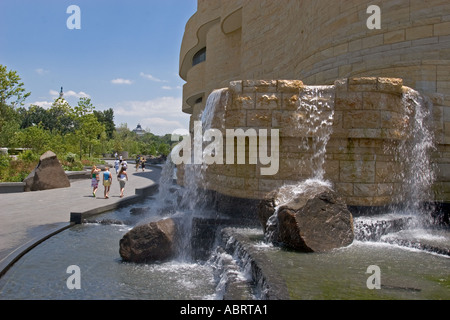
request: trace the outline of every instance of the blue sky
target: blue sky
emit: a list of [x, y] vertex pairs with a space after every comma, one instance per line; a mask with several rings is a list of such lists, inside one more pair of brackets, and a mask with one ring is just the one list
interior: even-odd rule
[[[134, 129], [138, 123], [155, 134], [171, 133], [177, 129], [188, 128], [189, 117], [181, 111], [182, 87], [184, 83], [178, 73], [180, 48], [186, 22], [196, 12], [197, 0], [69, 0], [0, 0], [0, 64], [6, 65], [8, 69], [17, 71], [22, 80], [27, 91], [31, 91], [31, 95], [26, 101], [26, 106], [33, 104], [49, 107], [63, 86], [66, 100], [72, 105], [76, 105], [80, 97], [88, 96], [97, 110], [114, 109], [116, 125], [127, 123], [129, 129]], [[65, 12], [70, 5], [77, 5], [80, 9], [81, 29], [68, 29], [67, 20], [74, 14]]]

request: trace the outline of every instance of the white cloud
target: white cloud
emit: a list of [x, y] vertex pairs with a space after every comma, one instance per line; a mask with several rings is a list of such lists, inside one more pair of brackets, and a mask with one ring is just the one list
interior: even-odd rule
[[148, 127], [153, 134], [161, 135], [171, 133], [175, 130], [179, 129], [188, 128], [189, 124], [189, 115], [182, 113], [182, 99], [174, 97], [161, 97], [155, 99], [144, 101], [126, 101], [118, 104], [114, 107], [115, 123], [118, 124], [127, 123], [130, 130], [134, 129], [138, 123], [145, 129]]
[[170, 116], [179, 114], [181, 111], [182, 102], [181, 98], [169, 97], [162, 97], [151, 100], [143, 101], [126, 101], [121, 103], [115, 108], [115, 112], [117, 115], [136, 116], [142, 116], [142, 117], [158, 115], [168, 115]]
[[152, 118], [144, 118], [139, 122], [144, 129], [149, 129], [151, 133], [159, 135], [170, 134], [177, 130], [183, 129], [186, 125], [183, 125], [181, 121], [167, 119], [156, 117]]
[[[78, 92], [78, 93], [72, 90], [68, 90], [70, 91], [63, 91], [64, 95], [65, 98], [69, 97], [82, 98], [90, 98], [90, 95], [82, 91]], [[51, 96], [59, 96], [60, 93], [58, 91], [54, 90], [50, 90], [49, 92]]]
[[122, 84], [131, 85], [133, 82], [130, 80], [128, 79], [119, 78], [111, 80], [111, 83], [114, 84]]
[[172, 87], [170, 86], [162, 86], [161, 88], [164, 90], [176, 90], [181, 89], [181, 86]]
[[141, 78], [142, 77], [150, 80], [156, 82], [169, 82], [165, 80], [162, 80], [153, 76], [150, 74], [146, 74], [142, 72], [140, 74]]
[[53, 102], [47, 101], [37, 101], [33, 103], [30, 103], [30, 105], [36, 105], [41, 107], [45, 109], [49, 109], [52, 106]]
[[39, 69], [35, 69], [35, 72], [40, 75], [44, 75], [49, 73], [49, 71], [42, 68], [37, 68]]

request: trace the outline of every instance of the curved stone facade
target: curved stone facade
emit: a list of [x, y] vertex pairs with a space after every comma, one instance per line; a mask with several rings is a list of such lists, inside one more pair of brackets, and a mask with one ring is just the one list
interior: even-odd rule
[[[446, 0], [387, 0], [369, 1], [335, 0], [331, 1], [297, 0], [199, 0], [197, 11], [187, 23], [180, 53], [180, 75], [186, 82], [183, 92], [183, 111], [192, 114], [191, 120], [195, 120], [203, 109], [208, 96], [214, 89], [228, 87], [230, 82], [236, 80], [269, 79], [299, 79], [306, 85], [333, 85], [337, 79], [370, 77], [383, 78], [400, 78], [404, 86], [412, 88], [431, 98], [434, 105], [433, 116], [436, 147], [433, 160], [437, 167], [437, 179], [435, 190], [437, 200], [450, 201], [450, 2]], [[370, 16], [366, 9], [371, 5], [378, 5], [381, 10], [381, 29], [368, 29], [366, 22]], [[206, 60], [198, 65], [192, 66], [192, 59], [196, 52], [206, 47]], [[346, 125], [362, 122], [354, 112], [352, 118], [343, 119]], [[362, 131], [371, 132], [373, 122], [368, 122]], [[382, 121], [388, 116], [383, 112], [379, 118], [371, 121]]]

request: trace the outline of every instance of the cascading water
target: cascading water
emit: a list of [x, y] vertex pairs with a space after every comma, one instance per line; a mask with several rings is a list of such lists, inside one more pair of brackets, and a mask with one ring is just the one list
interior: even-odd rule
[[[167, 198], [172, 198], [172, 204], [176, 208], [178, 213], [182, 216], [183, 222], [181, 225], [182, 230], [180, 230], [181, 240], [178, 245], [179, 249], [179, 258], [183, 260], [190, 260], [192, 257], [192, 246], [193, 218], [210, 218], [207, 207], [208, 201], [208, 196], [205, 190], [205, 176], [207, 168], [205, 161], [198, 163], [195, 158], [197, 155], [193, 152], [191, 164], [184, 164], [184, 183], [182, 188], [177, 188], [177, 193], [171, 195], [170, 189], [173, 188], [172, 180], [173, 172], [175, 166], [169, 157], [164, 167], [160, 181], [160, 195], [157, 199], [167, 202]], [[195, 144], [202, 146], [203, 151], [203, 135], [205, 131], [211, 128], [212, 122], [215, 115], [216, 108], [220, 100], [226, 89], [219, 89], [213, 91], [208, 97], [205, 108], [200, 117], [202, 126], [194, 126], [194, 132], [193, 151], [196, 147]]]
[[[50, 239], [29, 253], [0, 280], [0, 299], [34, 298], [57, 299], [218, 299], [228, 298], [261, 299], [285, 297], [289, 299], [375, 299], [379, 298], [394, 299], [449, 299], [448, 259], [450, 248], [441, 255], [430, 255], [422, 250], [433, 247], [433, 241], [443, 241], [448, 248], [449, 235], [428, 235], [420, 245], [408, 245], [414, 249], [404, 250], [404, 239], [387, 240], [386, 236], [392, 236], [397, 228], [405, 229], [411, 225], [413, 215], [400, 216], [399, 211], [392, 215], [398, 217], [390, 223], [380, 222], [380, 216], [369, 217], [375, 221], [373, 230], [369, 230], [364, 241], [355, 241], [354, 245], [324, 254], [300, 254], [280, 249], [263, 242], [263, 233], [260, 229], [228, 228], [222, 234], [222, 250], [212, 252], [211, 259], [204, 264], [192, 262], [190, 250], [193, 216], [205, 216], [203, 186], [206, 164], [186, 166], [184, 188], [173, 184], [175, 166], [169, 157], [162, 171], [158, 196], [146, 203], [149, 207], [172, 208], [164, 216], [179, 214], [184, 216], [184, 238], [181, 245], [179, 258], [167, 263], [144, 265], [120, 262], [117, 258], [117, 247], [113, 246], [135, 224], [113, 225], [89, 224], [76, 226]], [[395, 152], [405, 167], [403, 178], [404, 190], [403, 202], [407, 203], [406, 211], [417, 214], [423, 213], [421, 203], [429, 199], [434, 176], [428, 155], [432, 148], [432, 135], [427, 122], [430, 115], [429, 105], [416, 91], [407, 91], [403, 98], [404, 105], [412, 110], [408, 118], [410, 124], [409, 139], [398, 145]], [[330, 138], [334, 114], [332, 87], [305, 87], [298, 107], [299, 119], [298, 130], [305, 132], [298, 143], [308, 155], [304, 164], [314, 169], [299, 184], [281, 187], [286, 191], [286, 197], [280, 199], [278, 206], [300, 193], [306, 192], [311, 185], [321, 184], [330, 187], [330, 183], [324, 180], [324, 165], [327, 143]], [[66, 267], [75, 262], [83, 269], [83, 290], [68, 290], [63, 284], [67, 280]], [[381, 266], [382, 272], [382, 290], [368, 290], [365, 284], [368, 276], [364, 274], [369, 264]], [[202, 119], [202, 131], [210, 128], [221, 91], [210, 94]], [[104, 214], [108, 217], [121, 220], [139, 217], [131, 215], [132, 207]], [[289, 294], [273, 292], [284, 286], [289, 286]], [[401, 244], [402, 248], [380, 243], [391, 242]], [[211, 269], [215, 268], [216, 279], [212, 279]], [[153, 214], [151, 218], [160, 218], [161, 214]], [[408, 236], [417, 237], [412, 229]], [[250, 281], [253, 291], [248, 290]]]
[[408, 89], [403, 98], [403, 105], [408, 109], [412, 110], [413, 114], [410, 118], [410, 130], [409, 137], [399, 147], [398, 154], [404, 156], [405, 172], [405, 178], [403, 187], [404, 201], [406, 206], [406, 210], [414, 214], [426, 213], [422, 203], [432, 201], [432, 187], [435, 177], [433, 167], [430, 160], [430, 153], [434, 148], [434, 139], [433, 132], [430, 128], [431, 112], [432, 105], [430, 101], [414, 90]]
[[300, 131], [306, 131], [301, 144], [305, 152], [310, 154], [310, 158], [305, 161], [305, 165], [311, 168], [312, 174], [310, 178], [319, 180], [323, 180], [324, 176], [324, 170], [323, 165], [325, 161], [326, 147], [331, 135], [334, 116], [334, 86], [308, 86], [302, 91], [300, 103], [297, 111], [300, 116], [297, 126]]
[[[182, 198], [180, 203], [180, 207], [189, 209], [191, 211], [195, 209], [204, 207], [206, 203], [206, 195], [204, 191], [205, 180], [205, 176], [207, 165], [203, 160], [204, 156], [202, 150], [202, 159], [196, 159], [195, 151], [192, 157], [191, 164], [185, 165], [184, 182], [184, 187], [182, 193]], [[215, 114], [216, 107], [220, 101], [222, 95], [226, 89], [216, 89], [208, 97], [205, 108], [200, 117], [202, 126], [194, 126], [194, 144], [196, 144], [203, 147], [203, 133], [207, 130], [211, 128], [212, 121]], [[201, 160], [200, 164], [195, 160]], [[191, 149], [195, 150], [195, 146]]]
[[298, 117], [297, 130], [303, 134], [298, 146], [309, 156], [302, 161], [302, 167], [310, 168], [310, 176], [297, 184], [291, 185], [284, 185], [280, 190], [279, 194], [282, 195], [275, 207], [275, 213], [267, 220], [267, 229], [265, 235], [265, 240], [271, 243], [277, 231], [278, 209], [285, 204], [297, 196], [306, 192], [313, 186], [325, 186], [331, 188], [331, 183], [324, 179], [325, 170], [323, 166], [325, 162], [327, 144], [331, 137], [334, 118], [334, 99], [335, 93], [334, 86], [309, 86], [302, 89], [300, 102], [297, 109]]
[[402, 165], [400, 180], [402, 181], [402, 191], [398, 200], [400, 206], [394, 204], [387, 215], [368, 217], [360, 217], [356, 219], [355, 228], [355, 239], [365, 241], [386, 242], [412, 248], [416, 248], [428, 251], [449, 255], [450, 251], [448, 247], [448, 232], [435, 226], [432, 220], [434, 208], [432, 204], [432, 187], [435, 177], [434, 169], [430, 159], [430, 154], [434, 148], [434, 137], [431, 129], [431, 116], [432, 104], [428, 99], [412, 89], [408, 89], [403, 93], [402, 104], [407, 112], [404, 121], [408, 134], [404, 140], [386, 152], [394, 155], [396, 160]]

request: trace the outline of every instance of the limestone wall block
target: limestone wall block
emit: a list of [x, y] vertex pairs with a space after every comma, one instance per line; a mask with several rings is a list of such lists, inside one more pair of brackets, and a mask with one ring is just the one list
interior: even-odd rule
[[304, 86], [303, 82], [299, 80], [278, 80], [277, 85], [277, 91], [283, 93], [299, 93], [299, 91], [301, 91]]
[[271, 122], [273, 128], [280, 128], [280, 136], [287, 137], [306, 137], [308, 134], [308, 127], [299, 125], [306, 120], [307, 116], [306, 112], [294, 111], [279, 111], [277, 110], [272, 112], [272, 117]]
[[334, 85], [336, 92], [343, 91], [347, 91], [348, 89], [348, 78], [344, 78], [336, 80], [335, 79]]
[[269, 110], [275, 109], [279, 109], [281, 104], [281, 94], [277, 93], [256, 93], [256, 105], [258, 109], [271, 109]]
[[258, 189], [259, 191], [268, 192], [278, 189], [283, 186], [284, 182], [283, 180], [275, 180], [263, 178], [258, 180]]
[[402, 94], [403, 80], [404, 79], [394, 78], [385, 78], [379, 77], [378, 80], [378, 90], [382, 92], [384, 92], [396, 94]]
[[282, 94], [281, 103], [281, 109], [284, 110], [294, 111], [298, 109], [299, 107], [300, 100], [299, 95], [299, 93], [284, 93]]
[[370, 197], [378, 194], [378, 185], [376, 184], [369, 184], [359, 183], [355, 183], [354, 186], [354, 195], [360, 197]]
[[357, 128], [366, 128], [371, 129], [380, 128], [381, 121], [381, 115], [379, 111], [375, 111], [367, 110], [362, 111], [356, 110], [357, 111], [352, 110], [344, 113], [343, 122], [343, 127], [348, 129]]
[[323, 164], [324, 174], [324, 178], [325, 180], [334, 181], [339, 181], [340, 177], [339, 178], [340, 172], [340, 162], [335, 160], [328, 160]]
[[363, 104], [363, 109], [368, 110], [383, 110], [394, 111], [400, 113], [405, 112], [404, 108], [402, 104], [402, 100], [400, 96], [393, 95], [380, 92], [364, 92], [362, 96]]
[[272, 111], [270, 110], [249, 110], [247, 111], [246, 122], [246, 126], [250, 127], [265, 128], [270, 128], [272, 124]]
[[248, 164], [248, 162], [245, 164], [243, 164], [237, 165], [236, 170], [236, 175], [239, 177], [250, 178], [254, 178], [258, 176], [257, 172], [256, 171], [257, 167], [256, 165]]
[[231, 93], [234, 94], [241, 94], [243, 91], [243, 81], [239, 80], [237, 81], [232, 81], [230, 82], [228, 87]]
[[375, 161], [340, 161], [340, 182], [367, 183], [371, 183], [375, 182]]
[[[372, 206], [384, 206], [392, 204], [393, 202], [392, 196], [374, 196], [376, 197], [372, 197], [372, 201], [370, 202]], [[366, 205], [362, 203], [361, 203], [360, 205]]]
[[255, 108], [255, 93], [249, 93], [245, 94], [243, 93], [241, 94], [233, 94], [232, 96], [232, 100], [228, 109], [232, 110], [253, 109]]
[[358, 110], [362, 110], [363, 108], [363, 93], [361, 92], [353, 92], [339, 91], [336, 93], [335, 104], [335, 111]]
[[375, 182], [380, 183], [398, 182], [402, 179], [401, 175], [402, 169], [402, 165], [401, 163], [391, 162], [387, 162], [377, 161], [375, 170]]
[[239, 128], [246, 127], [247, 123], [247, 114], [246, 110], [241, 109], [237, 109], [231, 110], [227, 109], [225, 113], [225, 127], [226, 129]]
[[277, 81], [275, 80], [244, 80], [243, 83], [243, 92], [276, 92], [277, 90]]
[[[352, 206], [367, 206], [368, 202], [369, 203], [371, 204], [375, 202], [374, 197], [361, 197], [349, 196], [344, 198], [347, 205]], [[387, 203], [386, 203], [384, 204], [389, 204]]]
[[377, 91], [377, 78], [375, 77], [361, 77], [359, 78], [349, 78], [348, 83], [348, 90], [351, 91], [356, 91], [360, 92], [365, 91]]
[[403, 115], [396, 112], [386, 111], [380, 113], [381, 115], [381, 123], [380, 123], [382, 128], [388, 128], [397, 129], [401, 131], [406, 131], [408, 127], [409, 121], [408, 122], [409, 119]]
[[348, 196], [352, 196], [354, 194], [353, 189], [354, 191], [354, 184], [352, 183], [347, 183], [338, 182], [334, 183], [334, 189], [340, 194]]

